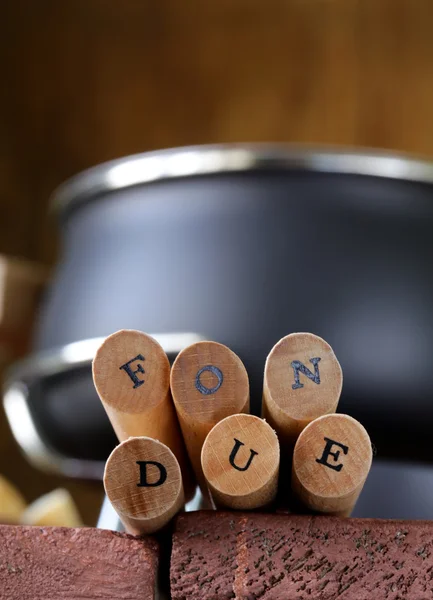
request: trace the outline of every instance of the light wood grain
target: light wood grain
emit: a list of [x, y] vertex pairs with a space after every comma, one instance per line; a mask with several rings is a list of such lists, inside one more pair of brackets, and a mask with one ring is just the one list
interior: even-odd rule
[[201, 456], [203, 472], [215, 503], [219, 507], [225, 507], [235, 509], [253, 509], [266, 506], [276, 498], [280, 457], [279, 443], [275, 432], [265, 421], [253, 415], [240, 414], [227, 417], [215, 425], [207, 437], [203, 446]]
[[[134, 535], [154, 533], [164, 527], [182, 507], [184, 503], [184, 496], [181, 472], [177, 459], [170, 449], [159, 441], [146, 437], [132, 437], [122, 443], [114, 449], [107, 461], [104, 476], [104, 486], [107, 496], [118, 514], [127, 531]], [[148, 461], [160, 463], [165, 470], [166, 478], [163, 482], [162, 472], [159, 467], [152, 464], [147, 465], [146, 481], [151, 485], [147, 487], [140, 485], [141, 480], [140, 467], [136, 461]], [[160, 481], [162, 485], [154, 485]]]
[[304, 505], [313, 511], [340, 516], [349, 516], [363, 487], [372, 463], [372, 448], [368, 433], [360, 423], [348, 415], [334, 414], [320, 417], [308, 425], [299, 436], [294, 450], [292, 472], [292, 489]]
[[206, 437], [214, 425], [229, 415], [249, 412], [249, 382], [247, 373], [241, 359], [226, 346], [212, 341], [203, 341], [192, 345], [180, 352], [173, 364], [170, 378], [172, 395], [190, 460], [203, 493], [207, 495], [207, 487], [203, 475], [201, 461], [201, 450]]
[[121, 330], [107, 337], [98, 350], [93, 361], [93, 378], [96, 389], [119, 440], [123, 441], [132, 436], [146, 436], [159, 440], [170, 448], [176, 456], [180, 464], [189, 496], [191, 492], [191, 472], [170, 392], [170, 366], [168, 358], [160, 344], [150, 336], [142, 332], [134, 330]]
[[263, 415], [277, 432], [281, 443], [287, 448], [292, 447], [298, 436], [307, 424], [318, 417], [336, 411], [342, 388], [342, 369], [331, 347], [321, 338], [310, 333], [293, 333], [280, 340], [271, 351], [266, 359], [263, 390]]

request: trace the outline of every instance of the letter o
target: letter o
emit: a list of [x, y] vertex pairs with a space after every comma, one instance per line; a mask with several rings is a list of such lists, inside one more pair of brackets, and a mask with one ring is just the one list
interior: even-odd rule
[[[218, 368], [212, 365], [208, 365], [201, 368], [196, 375], [195, 384], [196, 389], [201, 393], [205, 395], [211, 395], [217, 392], [221, 386], [223, 382], [223, 375], [222, 371]], [[207, 387], [202, 384], [200, 378], [203, 372], [209, 371], [217, 377], [218, 383], [214, 387], [210, 388]]]

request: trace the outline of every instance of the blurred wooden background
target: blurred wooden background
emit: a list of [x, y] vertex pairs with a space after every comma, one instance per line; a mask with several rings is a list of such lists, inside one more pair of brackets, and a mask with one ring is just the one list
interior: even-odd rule
[[433, 2], [429, 0], [213, 0], [170, 0], [4, 0], [0, 28], [0, 62], [2, 82], [0, 101], [0, 251], [51, 263], [55, 257], [54, 229], [47, 215], [47, 200], [52, 190], [67, 177], [88, 166], [129, 153], [177, 145], [238, 141], [284, 141], [381, 147], [433, 156]]
[[433, 3], [429, 0], [222, 0], [214, 1], [76, 0], [6, 0], [2, 4], [0, 48], [3, 93], [0, 100], [0, 250], [50, 262], [54, 256], [52, 233], [47, 224], [47, 196], [66, 177], [96, 163], [133, 152], [177, 145], [233, 141], [276, 141], [333, 143], [381, 147], [433, 155]]

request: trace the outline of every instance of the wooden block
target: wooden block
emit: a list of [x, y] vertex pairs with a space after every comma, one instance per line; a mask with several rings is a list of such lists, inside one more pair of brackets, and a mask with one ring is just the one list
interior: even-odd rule
[[109, 531], [87, 528], [78, 529], [3, 525], [0, 529], [0, 597], [5, 600], [34, 600], [38, 599], [55, 600], [66, 598], [70, 600], [117, 600], [124, 599], [133, 600], [154, 599], [158, 561], [158, 546], [151, 538], [136, 539], [130, 536]]
[[342, 388], [342, 369], [331, 347], [321, 338], [310, 333], [293, 333], [280, 340], [274, 347], [267, 358], [265, 367], [263, 393], [263, 415], [276, 431], [282, 445], [286, 448], [293, 446], [298, 436], [307, 424], [321, 415], [336, 412]]
[[123, 441], [132, 436], [147, 436], [159, 440], [173, 451], [180, 464], [187, 489], [191, 488], [191, 472], [170, 392], [170, 366], [168, 358], [163, 349], [151, 336], [136, 330], [121, 330], [107, 337], [96, 353], [93, 363], [93, 378], [96, 389], [119, 440]]
[[104, 485], [107, 496], [118, 514], [128, 532], [135, 535], [154, 533], [163, 528], [184, 505], [184, 496], [181, 473], [177, 459], [171, 450], [159, 441], [146, 437], [130, 438], [115, 448], [108, 459], [106, 464], [104, 476]]
[[280, 515], [207, 511], [179, 515], [176, 521], [170, 570], [171, 600], [195, 598], [202, 600], [256, 599], [267, 600], [426, 600], [432, 598], [433, 544], [433, 521], [403, 521], [360, 519], [340, 519], [336, 517]]
[[171, 376], [171, 388], [174, 402], [191, 463], [202, 490], [206, 495], [207, 490], [202, 470], [201, 459], [201, 450], [206, 437], [214, 425], [226, 417], [235, 414], [249, 412], [249, 380], [244, 365], [237, 355], [224, 345], [210, 341], [202, 341], [188, 347], [179, 353], [172, 367]]
[[304, 505], [313, 511], [340, 516], [348, 516], [352, 510], [367, 478], [372, 462], [372, 447], [368, 433], [360, 423], [348, 415], [334, 414], [321, 417], [309, 424], [301, 433], [296, 443], [293, 457], [292, 474], [292, 489]]
[[266, 506], [276, 498], [280, 457], [279, 443], [275, 432], [265, 421], [253, 415], [240, 414], [227, 417], [214, 426], [204, 442], [201, 458], [204, 475], [216, 505], [222, 507], [237, 509], [252, 509]]
[[40, 298], [44, 287], [47, 282], [49, 272], [47, 268], [35, 263], [0, 255], [0, 360], [6, 363], [23, 354], [27, 351]]

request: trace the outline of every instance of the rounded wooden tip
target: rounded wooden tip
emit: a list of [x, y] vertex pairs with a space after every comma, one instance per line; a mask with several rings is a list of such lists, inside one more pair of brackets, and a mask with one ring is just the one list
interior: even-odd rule
[[348, 415], [332, 414], [320, 417], [308, 425], [299, 436], [294, 449], [292, 469], [292, 488], [301, 501], [310, 509], [319, 512], [338, 515], [349, 515], [361, 491], [370, 469], [372, 461], [372, 448], [368, 433], [360, 423]]
[[278, 342], [267, 357], [264, 376], [263, 401], [263, 413], [285, 443], [294, 443], [298, 435], [307, 424], [323, 414], [335, 412], [341, 394], [343, 377], [340, 365], [330, 345], [321, 338], [310, 333], [294, 333], [285, 337]]
[[173, 364], [170, 379], [172, 395], [177, 410], [184, 414], [185, 418], [211, 425], [226, 417], [235, 413], [242, 412], [249, 403], [249, 382], [247, 372], [240, 358], [225, 345], [211, 341], [201, 341], [186, 348], [180, 352]]
[[239, 414], [227, 417], [215, 425], [208, 435], [203, 446], [201, 456], [202, 468], [210, 490], [215, 501], [218, 506], [236, 509], [253, 509], [265, 506], [274, 500], [277, 490], [280, 455], [278, 437], [271, 427], [263, 420], [255, 416], [244, 414]]
[[159, 404], [167, 396], [169, 389], [170, 366], [168, 358], [163, 349], [152, 337], [142, 332], [134, 330], [121, 330], [106, 338], [98, 350], [93, 361], [93, 379], [97, 392], [103, 403], [122, 413], [135, 414], [143, 412]]
[[201, 450], [207, 435], [214, 425], [227, 416], [249, 411], [249, 382], [247, 372], [240, 358], [226, 346], [212, 341], [202, 341], [189, 346], [179, 353], [172, 367], [170, 380], [173, 399], [191, 463], [204, 496], [209, 496], [201, 465]]
[[147, 436], [159, 440], [166, 445], [174, 452], [181, 467], [188, 496], [193, 493], [192, 474], [186, 456], [185, 449], [170, 392], [170, 364], [167, 356], [160, 344], [150, 336], [142, 332], [134, 330], [121, 330], [107, 337], [98, 350], [93, 362], [93, 380], [99, 396], [119, 440], [123, 441], [135, 436]]
[[159, 441], [146, 437], [135, 437], [124, 441], [114, 449], [107, 461], [104, 476], [104, 485], [107, 496], [124, 524], [127, 531], [135, 535], [152, 533], [164, 527], [182, 507], [184, 502], [184, 497], [181, 473], [178, 461], [170, 449]]

